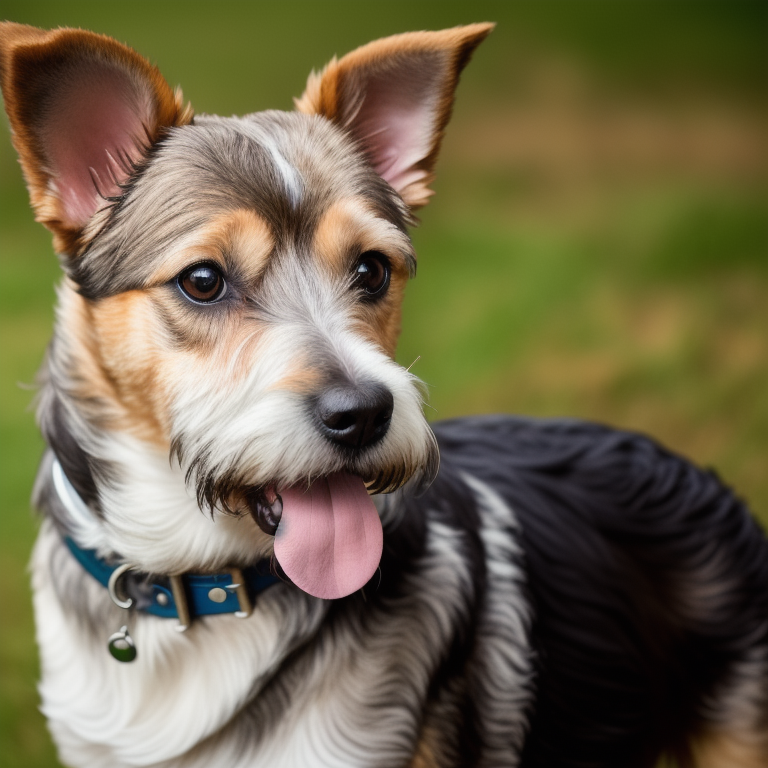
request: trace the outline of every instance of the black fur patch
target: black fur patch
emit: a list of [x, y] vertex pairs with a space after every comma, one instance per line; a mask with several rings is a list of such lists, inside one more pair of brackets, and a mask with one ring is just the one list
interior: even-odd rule
[[94, 478], [94, 468], [105, 478], [109, 473], [109, 469], [101, 462], [95, 467], [96, 461], [85, 452], [72, 432], [66, 418], [63, 405], [59, 397], [54, 395], [50, 400], [49, 407], [45, 412], [40, 425], [44, 438], [58, 459], [66, 476], [83, 501], [97, 514], [101, 514], [98, 492]]
[[[744, 660], [751, 649], [760, 648], [768, 655], [768, 541], [744, 505], [712, 473], [701, 470], [639, 435], [574, 421], [544, 421], [491, 417], [439, 423], [434, 428], [441, 450], [443, 472], [461, 470], [489, 483], [508, 501], [521, 524], [530, 595], [535, 612], [533, 640], [538, 661], [536, 705], [522, 763], [527, 767], [650, 766], [663, 749], [685, 753], [678, 740], [698, 726], [696, 710], [726, 682], [735, 665]], [[768, 715], [768, 690], [762, 705]]]

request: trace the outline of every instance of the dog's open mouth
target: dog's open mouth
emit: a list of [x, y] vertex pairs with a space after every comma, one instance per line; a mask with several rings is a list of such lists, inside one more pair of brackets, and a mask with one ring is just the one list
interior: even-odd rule
[[312, 596], [329, 599], [344, 597], [363, 587], [375, 572], [381, 559], [383, 540], [382, 526], [377, 511], [362, 479], [349, 473], [339, 472], [314, 480], [310, 486], [296, 485], [284, 488], [260, 490], [248, 495], [249, 510], [262, 530], [275, 536], [274, 555], [284, 572], [296, 586]]

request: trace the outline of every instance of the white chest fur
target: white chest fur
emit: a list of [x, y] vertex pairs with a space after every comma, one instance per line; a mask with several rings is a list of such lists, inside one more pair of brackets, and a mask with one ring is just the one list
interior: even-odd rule
[[[129, 627], [138, 649], [137, 660], [127, 665], [115, 661], [106, 650], [106, 638], [126, 621], [126, 613], [112, 604], [101, 586], [79, 569], [51, 524], [45, 522], [33, 558], [35, 605], [42, 662], [41, 704], [63, 760], [71, 765], [110, 768], [139, 765], [237, 768], [281, 766], [349, 767], [370, 764], [406, 764], [418, 744], [431, 681], [469, 607], [466, 598], [471, 579], [462, 551], [462, 536], [436, 520], [430, 523], [427, 548], [409, 577], [409, 587], [397, 601], [360, 602], [359, 611], [345, 611], [342, 622], [334, 619], [332, 603], [307, 596], [290, 585], [276, 585], [260, 595], [254, 614], [243, 620], [227, 615], [198, 618], [186, 633], [177, 633], [174, 621], [140, 614], [131, 616]], [[528, 612], [518, 589], [520, 579], [509, 537], [501, 533], [512, 521], [510, 510], [478, 483], [473, 483], [484, 522], [482, 532], [489, 559], [489, 591], [473, 664], [496, 711], [504, 715], [498, 722], [500, 761], [515, 765], [514, 743], [522, 739], [529, 691], [529, 660], [511, 649], [524, 647]], [[77, 582], [79, 611], [72, 611], [63, 595]]]

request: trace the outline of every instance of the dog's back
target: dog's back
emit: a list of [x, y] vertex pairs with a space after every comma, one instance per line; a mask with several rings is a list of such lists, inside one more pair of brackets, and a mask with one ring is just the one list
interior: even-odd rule
[[531, 633], [536, 673], [536, 697], [523, 762], [525, 766], [651, 766], [663, 750], [676, 754], [683, 764], [721, 766], [764, 765], [768, 736], [768, 541], [744, 505], [710, 472], [705, 472], [642, 436], [576, 421], [489, 417], [440, 423], [434, 426], [441, 452], [441, 475], [420, 505], [455, 494], [443, 477], [463, 476], [485, 483], [503, 498], [518, 521], [533, 620]]

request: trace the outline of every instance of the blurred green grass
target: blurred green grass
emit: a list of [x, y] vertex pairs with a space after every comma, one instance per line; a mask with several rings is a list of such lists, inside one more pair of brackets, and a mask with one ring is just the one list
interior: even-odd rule
[[[717, 469], [768, 523], [768, 157], [765, 139], [768, 118], [767, 5], [761, 2], [617, 3], [607, 1], [362, 3], [358, 2], [208, 3], [3, 1], [3, 17], [46, 27], [66, 25], [95, 29], [127, 42], [156, 62], [172, 84], [181, 84], [197, 110], [228, 114], [291, 106], [310, 69], [373, 38], [410, 29], [434, 28], [487, 19], [500, 23], [462, 78], [454, 120], [445, 142], [434, 199], [414, 235], [420, 259], [417, 279], [409, 286], [399, 358], [430, 385], [432, 418], [488, 411], [578, 415], [650, 432], [675, 449]], [[6, 129], [0, 147], [0, 266], [4, 296], [0, 306], [0, 483], [3, 509], [0, 515], [0, 764], [17, 768], [57, 764], [36, 704], [36, 660], [26, 566], [36, 525], [27, 503], [41, 446], [29, 409], [32, 382], [50, 332], [57, 267], [47, 233], [33, 221]]]

